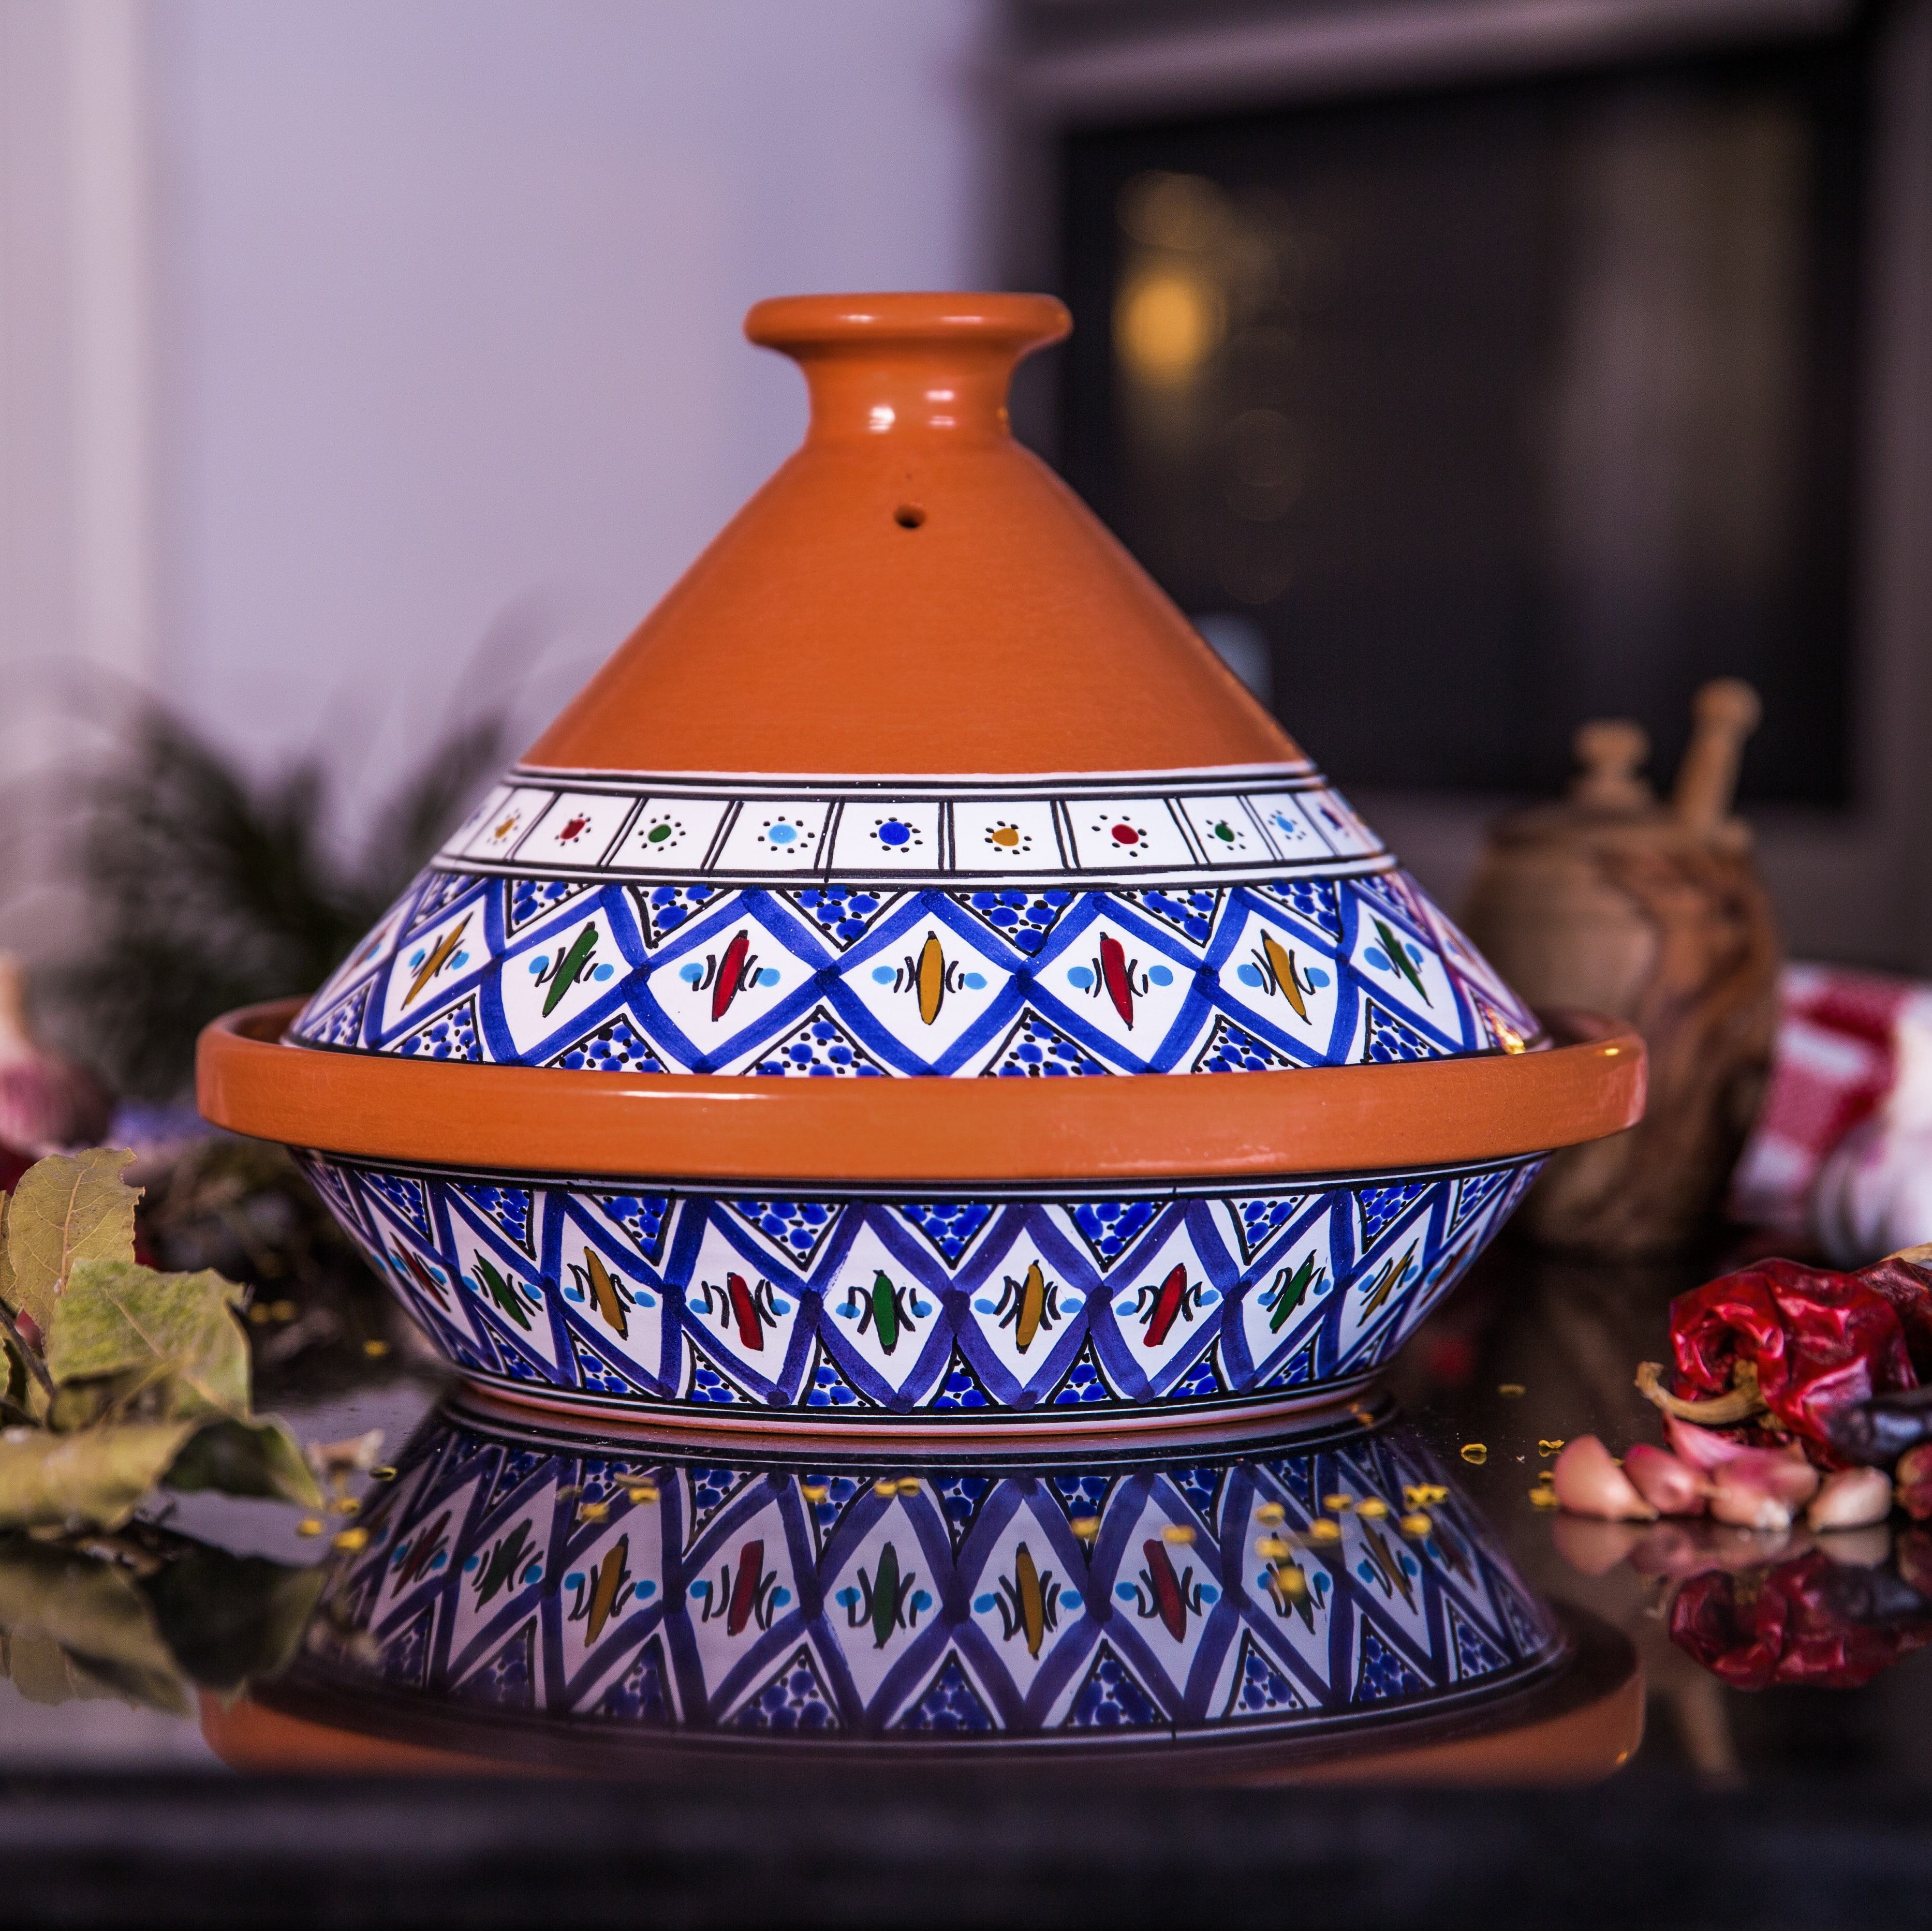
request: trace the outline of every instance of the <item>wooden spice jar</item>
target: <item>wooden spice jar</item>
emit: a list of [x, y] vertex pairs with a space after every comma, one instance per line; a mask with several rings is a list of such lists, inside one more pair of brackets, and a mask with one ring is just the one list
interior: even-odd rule
[[1609, 719], [1584, 725], [1574, 742], [1580, 769], [1565, 800], [1514, 813], [1494, 826], [1465, 911], [1470, 935], [1508, 980], [1540, 1010], [1585, 1007], [1632, 1021], [1649, 1048], [1649, 1102], [1645, 1120], [1622, 1135], [1555, 1156], [1520, 1215], [1520, 1224], [1542, 1243], [1610, 1258], [1669, 1252], [1694, 1244], [1715, 1225], [1730, 1173], [1760, 1099], [1777, 1023], [1780, 946], [1773, 915], [1752, 859], [1749, 829], [1730, 812], [1742, 748], [1760, 717], [1757, 697], [1748, 685], [1727, 679], [1705, 685], [1694, 700], [1694, 732], [1666, 807], [1640, 775], [1648, 743], [1635, 724]]

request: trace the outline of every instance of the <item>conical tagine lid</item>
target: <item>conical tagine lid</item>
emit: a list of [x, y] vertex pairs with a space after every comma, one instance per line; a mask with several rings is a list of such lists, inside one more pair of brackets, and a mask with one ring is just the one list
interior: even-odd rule
[[[248, 1130], [364, 1151], [593, 1168], [622, 1139], [632, 1170], [797, 1176], [824, 1162], [847, 1177], [1319, 1169], [1552, 1146], [1628, 1123], [1640, 1103], [1641, 1064], [1626, 1041], [1546, 1052], [1544, 1030], [1074, 494], [1010, 434], [1005, 391], [1016, 361], [1066, 331], [1065, 310], [1040, 295], [898, 295], [782, 298], [752, 310], [747, 335], [797, 360], [812, 393], [807, 438], [437, 855], [418, 880], [287, 1029], [290, 1045], [334, 1049], [328, 1070], [288, 1051], [242, 1073], [243, 1025], [204, 1052], [203, 1103]], [[1114, 1075], [1261, 1075], [1235, 1081], [1168, 1081], [1154, 1111]], [[1050, 1079], [1061, 1098], [1028, 1119], [994, 1085]], [[1461, 1082], [1396, 1088], [1370, 1075], [1438, 1065]], [[500, 1088], [507, 1069], [576, 1077]]]

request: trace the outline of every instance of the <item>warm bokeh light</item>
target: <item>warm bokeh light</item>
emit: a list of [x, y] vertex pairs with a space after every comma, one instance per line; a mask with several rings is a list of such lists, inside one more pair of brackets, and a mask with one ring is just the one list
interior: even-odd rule
[[1221, 337], [1224, 310], [1217, 290], [1202, 277], [1180, 269], [1167, 269], [1148, 273], [1126, 284], [1117, 301], [1114, 325], [1117, 348], [1131, 374], [1144, 381], [1167, 385], [1186, 381], [1212, 355]]

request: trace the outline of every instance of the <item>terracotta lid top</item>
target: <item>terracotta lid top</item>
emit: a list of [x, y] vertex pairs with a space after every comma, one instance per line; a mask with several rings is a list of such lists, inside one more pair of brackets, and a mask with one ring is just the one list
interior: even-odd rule
[[789, 297], [760, 303], [747, 317], [747, 336], [799, 361], [812, 396], [806, 442], [743, 508], [526, 754], [528, 766], [605, 772], [1000, 774], [1157, 770], [1298, 762], [1302, 754], [1074, 493], [1010, 436], [1004, 398], [1020, 357], [1061, 338], [1070, 325], [1062, 304], [1045, 295], [925, 293]]

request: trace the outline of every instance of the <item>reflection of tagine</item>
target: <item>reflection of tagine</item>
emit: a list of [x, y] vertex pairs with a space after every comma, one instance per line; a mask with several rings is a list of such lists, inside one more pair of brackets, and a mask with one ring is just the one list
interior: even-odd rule
[[1720, 679], [1697, 694], [1695, 728], [1668, 808], [1660, 805], [1640, 773], [1648, 747], [1636, 725], [1609, 720], [1584, 726], [1576, 742], [1581, 769], [1565, 802], [1519, 812], [1498, 823], [1470, 895], [1467, 921], [1484, 951], [1541, 1011], [1577, 1006], [1628, 1020], [1642, 1033], [1649, 1054], [1649, 1108], [1640, 1126], [1554, 1159], [1524, 1212], [1529, 1231], [1552, 1244], [1610, 1255], [1668, 1251], [1695, 1239], [1711, 1225], [1759, 1102], [1777, 1021], [1779, 946], [1769, 905], [1751, 862], [1749, 829], [1729, 812], [1740, 754], [1759, 712], [1749, 686]]
[[813, 399], [807, 440], [469, 820], [352, 955], [310, 1000], [230, 1017], [203, 1039], [200, 1096], [211, 1119], [297, 1147], [329, 1206], [464, 1375], [526, 1403], [765, 1427], [1083, 1427], [1334, 1403], [1361, 1385], [1492, 1237], [1550, 1150], [1619, 1129], [1641, 1105], [1642, 1052], [1634, 1037], [1548, 1033], [1082, 505], [1009, 433], [1004, 400], [1014, 362], [1065, 332], [1065, 311], [1046, 297], [902, 295], [784, 299], [753, 310], [748, 332], [802, 365]]
[[1498, 1556], [1480, 1516], [1457, 1498], [1415, 1436], [1399, 1427], [1231, 1456], [1000, 1465], [844, 1467], [745, 1457], [701, 1463], [604, 1443], [574, 1445], [450, 1418], [429, 1424], [367, 1518], [367, 1548], [338, 1560], [303, 1663], [269, 1697], [279, 1708], [406, 1737], [434, 1717], [449, 1745], [486, 1751], [490, 1729], [533, 1723], [574, 1738], [896, 1743], [1070, 1744], [1335, 1732], [1438, 1714], [1540, 1678], [1563, 1660], [1565, 1639]]

